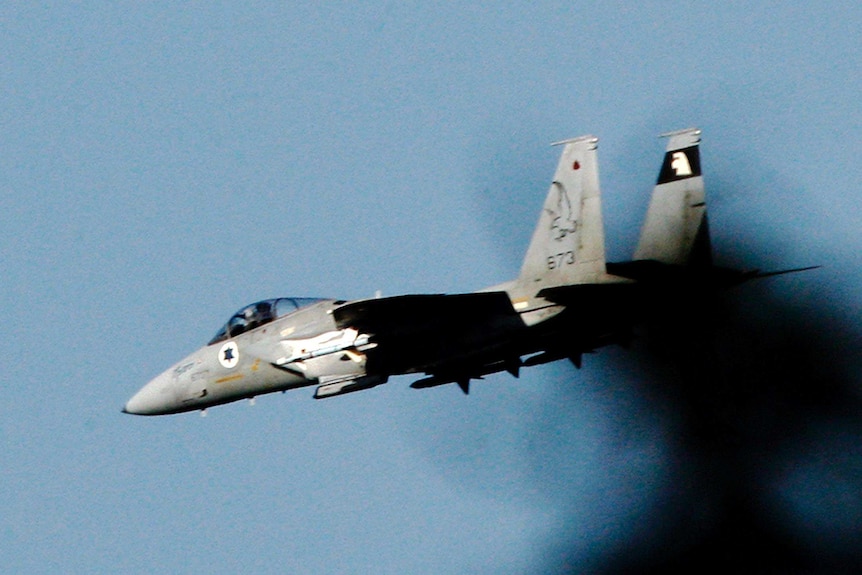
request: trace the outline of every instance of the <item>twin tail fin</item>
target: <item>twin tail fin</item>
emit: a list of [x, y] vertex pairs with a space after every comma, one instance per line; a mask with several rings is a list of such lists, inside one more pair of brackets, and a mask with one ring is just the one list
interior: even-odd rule
[[597, 150], [598, 139], [592, 136], [583, 137], [556, 143], [564, 146], [558, 165], [519, 275], [518, 283], [533, 295], [545, 287], [599, 282], [605, 274], [605, 248], [598, 173]]
[[651, 260], [674, 265], [708, 267], [712, 264], [703, 176], [701, 172], [699, 147], [701, 131], [695, 127], [662, 135], [669, 139], [663, 163], [651, 199], [637, 248], [634, 254], [634, 260]]

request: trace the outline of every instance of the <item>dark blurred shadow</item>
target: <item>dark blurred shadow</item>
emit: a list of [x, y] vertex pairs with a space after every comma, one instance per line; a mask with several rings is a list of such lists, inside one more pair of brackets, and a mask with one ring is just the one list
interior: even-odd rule
[[[822, 292], [803, 302], [789, 300], [790, 290], [780, 282], [818, 282], [817, 269], [800, 278], [778, 277], [742, 286], [720, 296], [704, 299], [701, 293], [654, 310], [631, 351], [642, 370], [663, 373], [652, 392], [680, 418], [674, 450], [675, 460], [692, 485], [666, 485], [671, 511], [665, 510], [653, 536], [610, 546], [612, 551], [594, 559], [594, 573], [732, 572], [803, 573], [858, 572], [862, 567], [862, 482], [858, 445], [862, 442], [860, 402], [848, 359], [840, 354], [860, 339], [853, 326], [842, 323], [838, 304]], [[796, 508], [819, 508], [822, 498], [843, 497], [851, 518], [816, 518], [825, 529], [813, 530], [804, 513], [789, 513], [781, 503], [787, 496], [777, 492], [786, 466], [810, 457], [811, 435], [838, 426], [842, 441], [855, 448], [844, 461], [820, 460], [820, 466], [844, 466], [840, 469], [824, 469], [810, 481], [834, 474], [841, 478], [834, 487], [821, 482], [813, 489], [796, 490]], [[584, 570], [555, 563], [539, 572], [579, 573]], [[548, 556], [566, 557], [566, 550], [556, 550]], [[841, 443], [829, 449], [849, 453]], [[861, 513], [854, 525], [852, 514]]]

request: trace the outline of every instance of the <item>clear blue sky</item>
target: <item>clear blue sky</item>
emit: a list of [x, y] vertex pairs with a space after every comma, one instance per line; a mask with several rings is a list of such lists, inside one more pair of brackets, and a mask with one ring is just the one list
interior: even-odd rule
[[[557, 161], [549, 142], [592, 132], [598, 138], [609, 259], [625, 259], [632, 251], [662, 153], [661, 132], [695, 125], [704, 129], [703, 158], [714, 241], [745, 267], [827, 266], [814, 274], [769, 285], [776, 297], [800, 308], [828, 299], [851, 326], [860, 319], [862, 189], [862, 10], [856, 2], [639, 3], [566, 1], [455, 6], [444, 2], [331, 3], [294, 9], [279, 3], [57, 3], [0, 8], [0, 298], [4, 329], [0, 408], [0, 557], [7, 572], [518, 573], [600, 570], [614, 556], [662, 546], [669, 484], [694, 489], [671, 439], [681, 430], [672, 405], [654, 398], [646, 374], [620, 349], [601, 350], [578, 372], [563, 364], [533, 368], [517, 381], [504, 373], [474, 385], [468, 399], [453, 387], [414, 392], [404, 378], [368, 392], [317, 403], [306, 389], [210, 410], [209, 416], [130, 417], [119, 412], [127, 398], [153, 376], [208, 340], [228, 315], [247, 302], [278, 296], [368, 297], [374, 293], [463, 292], [514, 277]], [[862, 437], [832, 421], [813, 421], [797, 430], [784, 453], [757, 468], [766, 524], [817, 553], [835, 554], [837, 539], [862, 547]], [[834, 360], [854, 351], [848, 341], [837, 341]], [[848, 359], [847, 372], [858, 373], [862, 362]]]

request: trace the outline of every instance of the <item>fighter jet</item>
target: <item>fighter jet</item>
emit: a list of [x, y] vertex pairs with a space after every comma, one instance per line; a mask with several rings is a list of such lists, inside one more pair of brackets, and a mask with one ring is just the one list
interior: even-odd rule
[[688, 129], [666, 134], [668, 144], [637, 248], [631, 261], [606, 264], [597, 159], [597, 139], [591, 135], [560, 142], [562, 154], [517, 279], [472, 293], [394, 296], [352, 301], [288, 297], [261, 301], [242, 308], [201, 348], [150, 381], [127, 402], [122, 412], [141, 415], [159, 415], [193, 411], [274, 392], [314, 385], [317, 400], [377, 387], [397, 375], [417, 375], [411, 387], [419, 390], [454, 383], [467, 395], [471, 381], [503, 370], [517, 377], [521, 368], [566, 359], [580, 367], [583, 354], [611, 344], [629, 342], [632, 330], [658, 298], [681, 292], [723, 289], [766, 274], [719, 268], [712, 264], [699, 147], [701, 130]]

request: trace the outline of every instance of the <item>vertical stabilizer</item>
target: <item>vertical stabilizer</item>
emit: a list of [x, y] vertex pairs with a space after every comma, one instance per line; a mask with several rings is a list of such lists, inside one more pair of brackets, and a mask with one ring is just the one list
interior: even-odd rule
[[704, 186], [700, 163], [699, 148], [701, 130], [691, 128], [662, 135], [669, 139], [666, 152], [656, 185], [654, 189], [638, 245], [634, 255], [634, 260], [653, 260], [668, 264], [681, 265], [710, 265], [711, 261]]
[[586, 136], [557, 143], [564, 146], [561, 157], [525, 258], [518, 281], [521, 287], [535, 294], [541, 289], [554, 286], [599, 282], [605, 275], [605, 259], [603, 226], [601, 212], [597, 157], [597, 137]]

